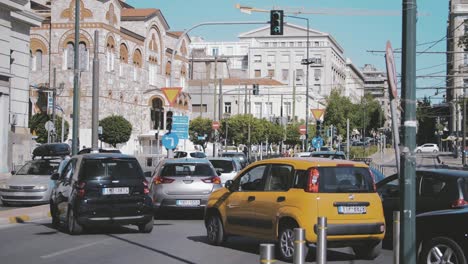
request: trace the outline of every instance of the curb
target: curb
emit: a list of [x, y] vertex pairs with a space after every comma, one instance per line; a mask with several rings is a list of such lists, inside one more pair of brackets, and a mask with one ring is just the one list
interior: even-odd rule
[[[3, 211], [0, 214], [0, 225], [4, 225], [20, 223], [24, 223], [39, 219], [50, 218], [51, 216], [49, 209], [44, 207], [45, 206], [38, 206], [29, 208], [27, 208], [36, 211], [30, 213], [25, 211], [23, 208]], [[38, 213], [37, 210], [41, 210]], [[6, 216], [2, 216], [3, 213]]]

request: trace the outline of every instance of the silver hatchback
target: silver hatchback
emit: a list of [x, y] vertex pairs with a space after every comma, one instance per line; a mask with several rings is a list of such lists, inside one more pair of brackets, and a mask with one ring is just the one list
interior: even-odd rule
[[154, 206], [156, 212], [162, 209], [203, 209], [206, 205], [208, 197], [213, 191], [222, 187], [221, 180], [215, 169], [209, 161], [205, 159], [165, 159], [160, 162], [153, 173], [150, 189], [150, 196], [152, 197]]

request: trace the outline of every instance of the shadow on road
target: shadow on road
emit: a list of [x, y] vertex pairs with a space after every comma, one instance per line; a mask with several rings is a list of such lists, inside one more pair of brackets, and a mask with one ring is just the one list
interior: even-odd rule
[[155, 219], [158, 220], [202, 220], [204, 217], [204, 211], [202, 210], [188, 210], [184, 211], [180, 210], [164, 210], [156, 213], [155, 214]]

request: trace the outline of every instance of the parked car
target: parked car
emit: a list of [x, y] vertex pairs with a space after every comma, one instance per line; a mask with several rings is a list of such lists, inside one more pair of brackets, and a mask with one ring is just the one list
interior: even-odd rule
[[[445, 169], [418, 169], [416, 172], [415, 188], [416, 198], [416, 214], [431, 211], [442, 210], [446, 209], [468, 207], [468, 171]], [[393, 174], [380, 181], [376, 184], [378, 192], [382, 198], [384, 213], [387, 225], [385, 241], [390, 245], [393, 238], [393, 211], [400, 211], [400, 188], [397, 174]]]
[[208, 159], [211, 163], [215, 169], [216, 171], [220, 173], [221, 182], [223, 186], [227, 180], [232, 180], [237, 174], [239, 172], [242, 170], [242, 167], [239, 160], [235, 158], [225, 158], [222, 157], [218, 158], [208, 158]]
[[328, 221], [327, 238], [327, 247], [351, 246], [358, 258], [375, 259], [379, 254], [385, 230], [385, 226], [381, 200], [374, 188], [374, 183], [367, 164], [342, 160], [335, 160], [319, 158], [276, 158], [254, 162], [246, 168], [233, 181], [227, 181], [225, 187], [214, 192], [210, 195], [205, 213], [205, 224], [209, 243], [216, 245], [223, 243], [229, 235], [247, 236], [259, 239], [277, 241], [278, 256], [283, 260], [291, 261], [294, 253], [294, 228], [300, 227], [305, 229], [305, 239], [308, 244], [317, 242], [317, 216], [326, 216]]
[[228, 157], [235, 158], [239, 159], [243, 169], [244, 168], [249, 164], [247, 163], [249, 163], [246, 155], [242, 152], [223, 152], [222, 154], [221, 152], [221, 157]]
[[[121, 151], [117, 149], [107, 149], [99, 148], [97, 151], [97, 153], [121, 153]], [[78, 152], [79, 156], [81, 154], [85, 154], [90, 153], [92, 152], [92, 148], [84, 148]]]
[[310, 154], [310, 157], [331, 158], [329, 159], [340, 159], [344, 160], [346, 159], [346, 155], [341, 151], [315, 151]]
[[8, 178], [5, 183], [0, 184], [0, 198], [4, 206], [8, 206], [13, 204], [18, 205], [26, 205], [45, 204], [49, 203], [51, 193], [54, 183], [50, 178], [53, 173], [57, 171], [62, 160], [70, 154], [70, 148], [68, 144], [56, 143], [44, 144], [39, 146], [33, 150], [33, 160], [28, 161], [17, 171], [12, 171], [12, 177]]
[[73, 235], [82, 233], [85, 227], [113, 224], [128, 224], [137, 225], [140, 232], [147, 233], [151, 232], [153, 228], [153, 218], [152, 201], [149, 195], [148, 183], [136, 158], [132, 156], [114, 153], [79, 154], [69, 160], [61, 173], [54, 173], [50, 178], [57, 181], [50, 200], [50, 209], [53, 226], [58, 227], [62, 221], [66, 225], [69, 233]]
[[174, 154], [174, 158], [206, 158], [207, 156], [204, 152], [198, 151], [175, 151]]
[[295, 153], [294, 152], [293, 157], [310, 157], [310, 156], [312, 152], [297, 152], [299, 153]]
[[466, 264], [468, 257], [468, 208], [462, 209], [452, 209], [429, 212], [417, 215], [416, 220], [417, 244], [420, 249], [418, 256], [418, 263], [449, 263]]
[[415, 151], [415, 152], [420, 153], [425, 152], [434, 153], [439, 152], [439, 146], [438, 148], [437, 144], [429, 143], [427, 143], [417, 147]]
[[160, 213], [164, 209], [201, 209], [205, 208], [209, 195], [216, 189], [222, 188], [221, 179], [212, 164], [206, 159], [165, 159], [161, 161], [155, 169], [152, 178], [152, 182], [150, 188], [150, 194], [153, 200], [153, 205], [156, 213]]

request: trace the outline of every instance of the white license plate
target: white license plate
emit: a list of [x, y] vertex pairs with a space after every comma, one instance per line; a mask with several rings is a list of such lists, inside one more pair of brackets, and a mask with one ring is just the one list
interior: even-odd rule
[[112, 188], [103, 188], [102, 190], [102, 194], [105, 195], [122, 194], [128, 194], [129, 192], [129, 188], [127, 187], [116, 187]]
[[176, 203], [177, 206], [199, 206], [200, 204], [200, 200], [177, 200]]
[[366, 207], [364, 206], [338, 206], [338, 213], [341, 214], [366, 214]]

